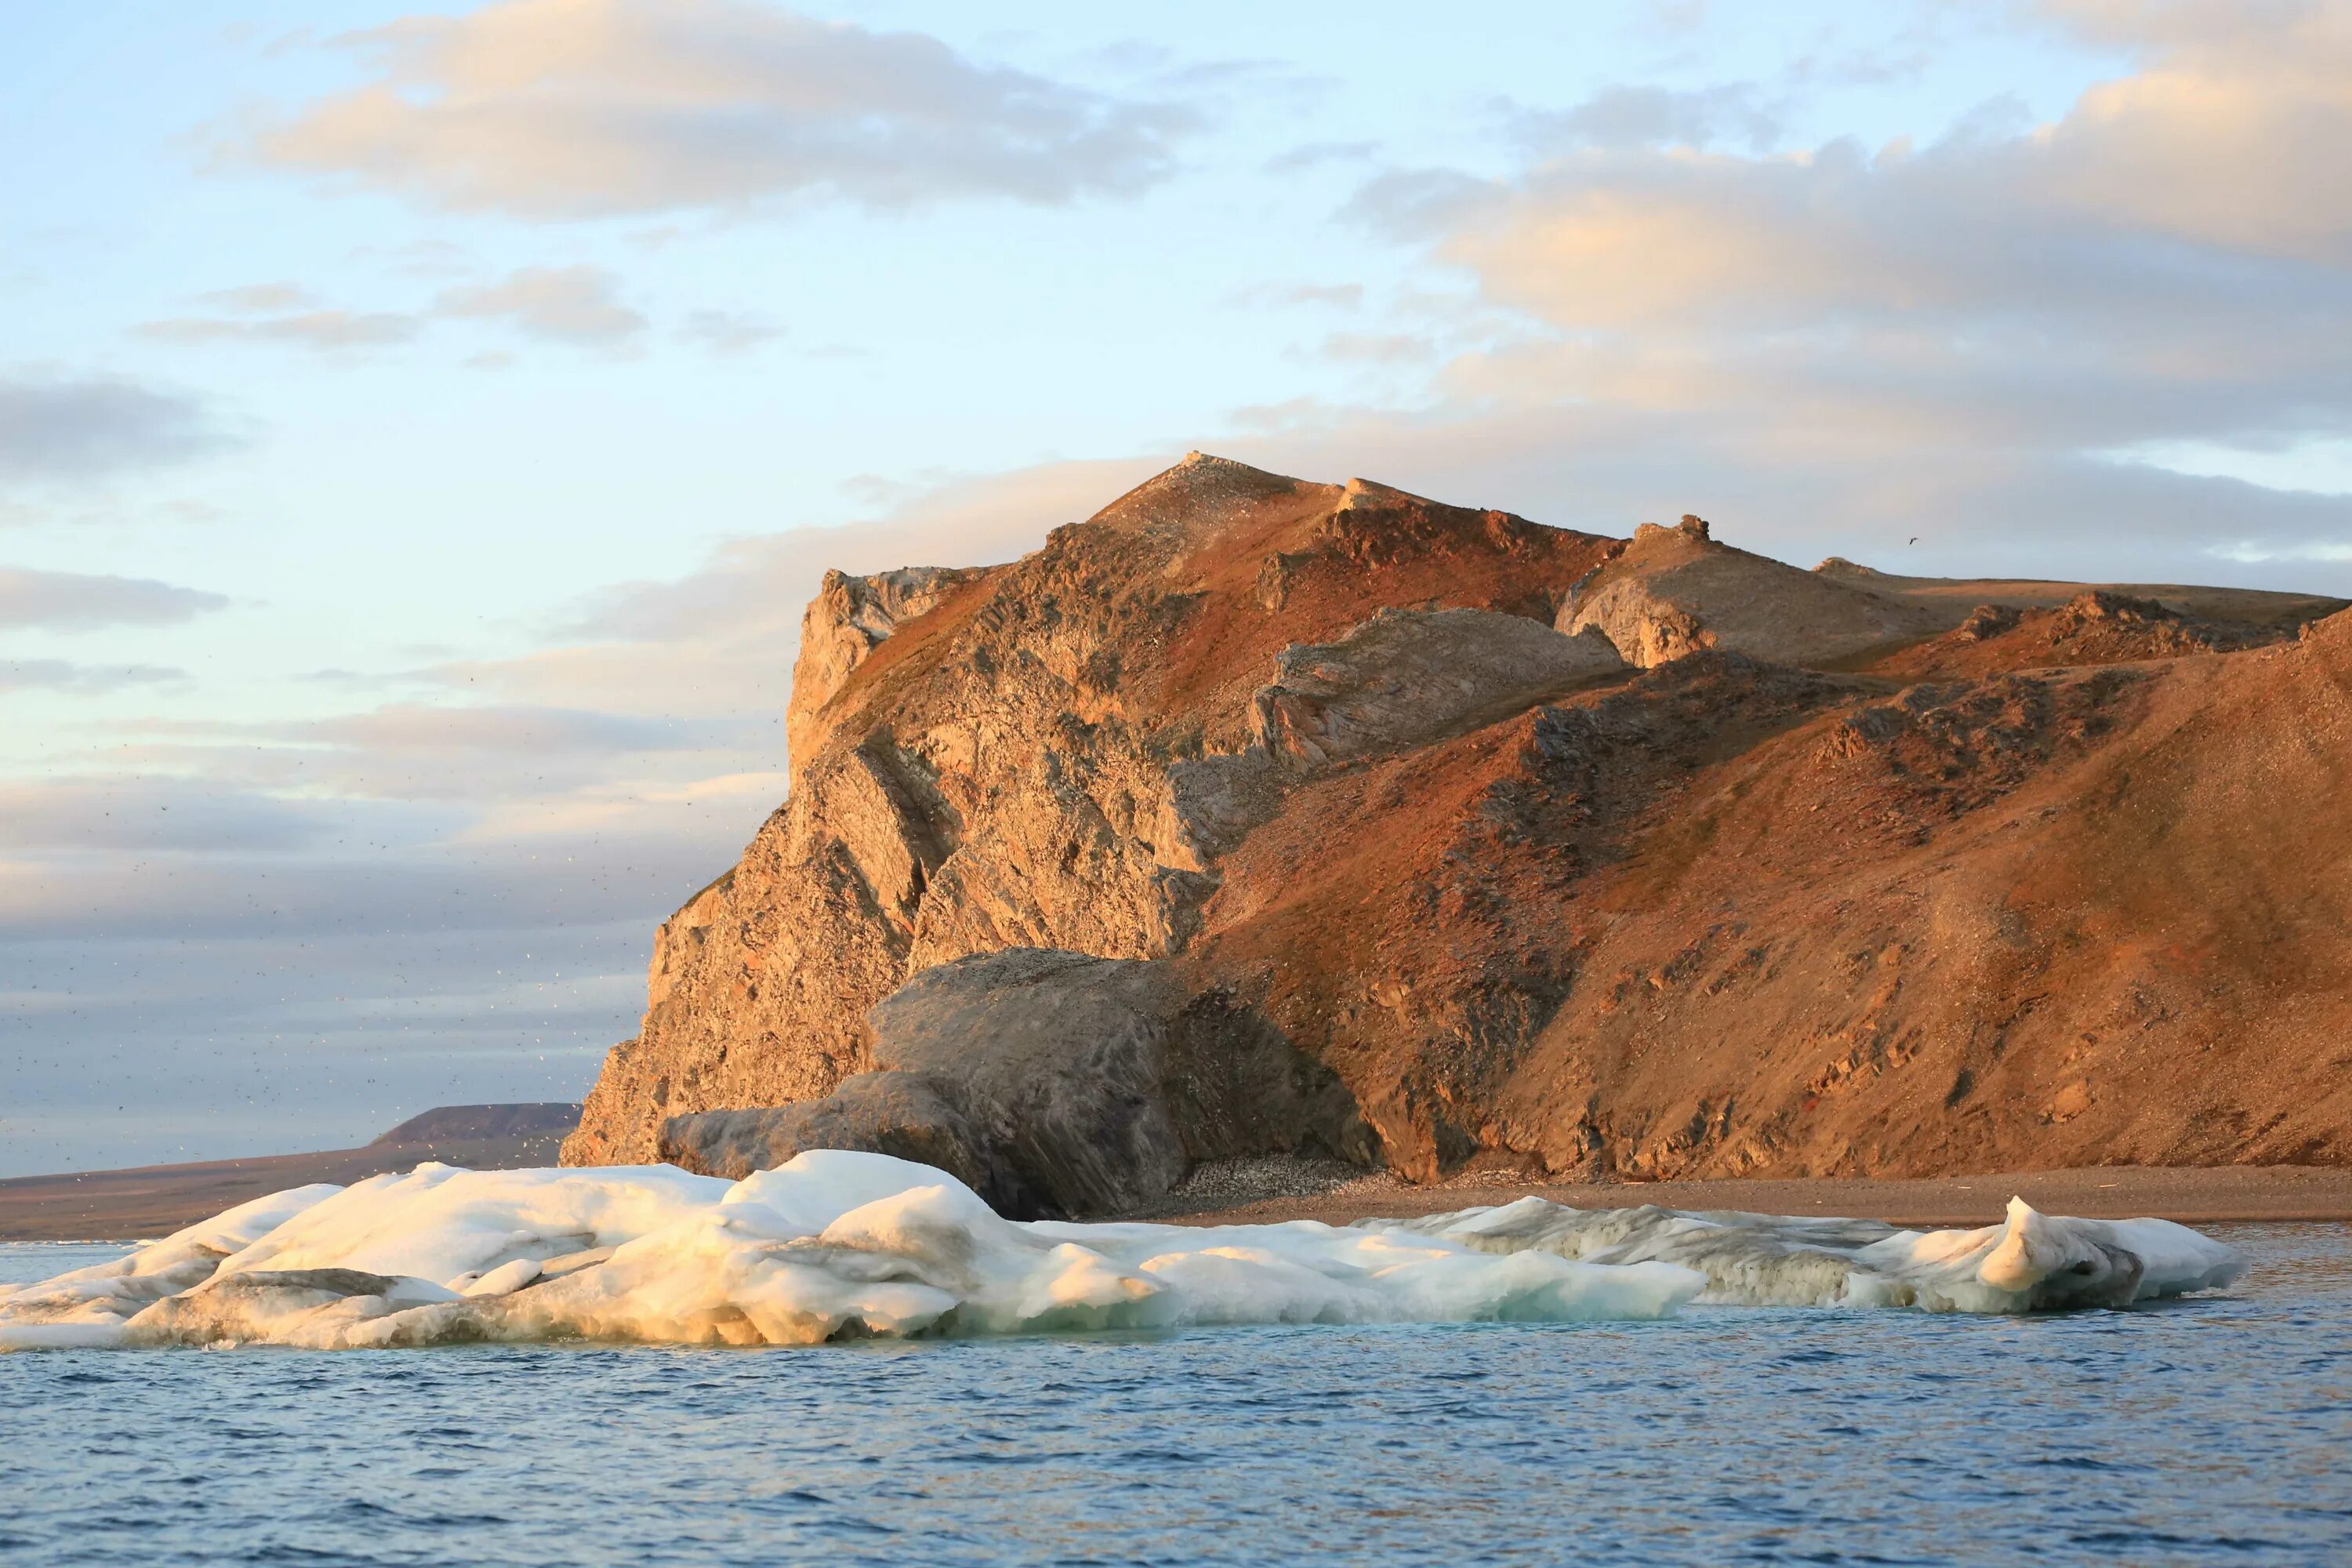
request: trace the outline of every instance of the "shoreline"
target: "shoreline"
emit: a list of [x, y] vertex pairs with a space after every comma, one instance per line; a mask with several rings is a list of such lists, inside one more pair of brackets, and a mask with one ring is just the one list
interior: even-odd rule
[[1339, 1225], [1373, 1217], [1407, 1218], [1536, 1196], [1580, 1209], [1653, 1205], [1685, 1210], [1875, 1218], [1909, 1228], [1967, 1228], [1999, 1223], [2011, 1196], [2020, 1196], [2044, 1214], [2103, 1219], [2159, 1217], [2187, 1224], [2352, 1221], [2352, 1168], [2307, 1166], [2140, 1167], [2113, 1166], [1922, 1178], [1766, 1178], [1631, 1183], [1381, 1184], [1376, 1177], [1319, 1194], [1270, 1196], [1250, 1202], [1154, 1215], [1155, 1220], [1191, 1226], [1276, 1223], [1302, 1219]]
[[406, 1171], [430, 1159], [483, 1170], [555, 1163], [561, 1141], [560, 1133], [374, 1143], [357, 1148], [130, 1168], [0, 1178], [0, 1243], [154, 1239], [263, 1195], [319, 1182], [345, 1185], [375, 1174]]
[[[2161, 1217], [2189, 1225], [2276, 1222], [2352, 1222], [2352, 1168], [2307, 1166], [2097, 1167], [1925, 1178], [1758, 1178], [1648, 1183], [1498, 1183], [1470, 1177], [1418, 1187], [1381, 1173], [1335, 1176], [1326, 1165], [1319, 1186], [1298, 1169], [1257, 1173], [1265, 1185], [1223, 1184], [1122, 1218], [1191, 1226], [1276, 1223], [1305, 1219], [1337, 1225], [1374, 1217], [1406, 1218], [1538, 1196], [1580, 1209], [1638, 1206], [1873, 1218], [1912, 1228], [1965, 1228], [1998, 1223], [2011, 1194], [2045, 1213], [2089, 1218]], [[483, 1140], [390, 1146], [139, 1169], [0, 1179], [0, 1242], [113, 1241], [159, 1237], [265, 1193], [316, 1181], [345, 1183], [436, 1158], [484, 1169], [553, 1162], [553, 1141]]]

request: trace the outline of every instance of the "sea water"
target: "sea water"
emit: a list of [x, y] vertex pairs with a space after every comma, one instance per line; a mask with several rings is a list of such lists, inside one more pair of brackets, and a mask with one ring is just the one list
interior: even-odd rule
[[[2124, 1310], [2017, 1317], [1693, 1305], [1667, 1321], [1231, 1328], [741, 1351], [541, 1345], [392, 1351], [64, 1351], [0, 1357], [0, 1560], [30, 1563], [571, 1564], [1141, 1563], [2329, 1563], [2352, 1554], [2352, 1226], [2210, 1226], [2251, 1258], [2251, 1272], [2225, 1292]], [[120, 1249], [0, 1246], [0, 1280], [42, 1279]]]

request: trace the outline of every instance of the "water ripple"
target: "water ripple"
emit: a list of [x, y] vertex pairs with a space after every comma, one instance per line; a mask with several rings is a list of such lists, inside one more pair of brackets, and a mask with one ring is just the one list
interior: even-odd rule
[[0, 1357], [0, 1555], [26, 1563], [408, 1567], [429, 1564], [1036, 1563], [1296, 1564], [1422, 1559], [1454, 1563], [2318, 1563], [2352, 1555], [2352, 1227], [2237, 1226], [2257, 1269], [2231, 1296], [2121, 1313], [2018, 1321], [1710, 1308], [1664, 1323], [1270, 1329], [743, 1352], [532, 1346], [391, 1352], [61, 1352]]

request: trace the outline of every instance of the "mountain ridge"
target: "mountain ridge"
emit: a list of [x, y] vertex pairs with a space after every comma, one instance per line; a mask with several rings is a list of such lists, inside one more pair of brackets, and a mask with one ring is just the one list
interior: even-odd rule
[[[1029, 1212], [1095, 1212], [1150, 1199], [1061, 1152], [1115, 1147], [1161, 1187], [1200, 1160], [1295, 1152], [1382, 1163], [1417, 1181], [1477, 1167], [1533, 1177], [1929, 1174], [1968, 1163], [2345, 1160], [2352, 1110], [2323, 1042], [2344, 1026], [2352, 889], [2329, 858], [2295, 852], [2242, 797], [2272, 795], [2329, 843], [2345, 841], [2352, 626], [2342, 601], [2256, 591], [1902, 578], [1833, 561], [1811, 573], [1720, 543], [1698, 518], [1618, 541], [1423, 499], [1366, 480], [1315, 485], [1195, 453], [1012, 564], [835, 578], [813, 604], [791, 710], [791, 789], [739, 863], [661, 928], [643, 1031], [608, 1058], [566, 1163], [670, 1159], [714, 1171], [784, 1157], [808, 1141], [950, 1147]], [[922, 1085], [893, 1079], [892, 995], [926, 975], [927, 1039], [962, 1028], [969, 1056], [926, 1047]], [[995, 1062], [991, 1020], [1019, 1017], [1028, 1061], [1078, 1062], [1034, 1096]], [[1027, 951], [1149, 966], [1158, 978], [1053, 961], [1013, 993], [1001, 965], [941, 967]], [[1297, 1117], [1248, 1117], [1234, 1086], [1279, 1083]], [[2227, 858], [2282, 873], [2254, 890]]]

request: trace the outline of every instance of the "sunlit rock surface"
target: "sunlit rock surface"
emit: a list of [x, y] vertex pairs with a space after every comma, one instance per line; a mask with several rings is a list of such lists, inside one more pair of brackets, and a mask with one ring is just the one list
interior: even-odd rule
[[[2352, 1163], [2352, 618], [2340, 600], [2239, 589], [1908, 578], [1832, 560], [1809, 572], [1741, 550], [1737, 515], [1605, 538], [1358, 481], [1313, 484], [1196, 453], [1015, 563], [829, 579], [809, 618], [789, 712], [791, 789], [739, 860], [660, 928], [639, 1035], [613, 1049], [562, 1158], [583, 1167], [680, 1158], [730, 1175], [837, 1142], [946, 1163], [1013, 1218], [1128, 1213], [1201, 1159], [1164, 1073], [1064, 1032], [1023, 1058], [1059, 1089], [1033, 1101], [995, 1090], [1007, 988], [933, 977], [1024, 952], [1152, 966], [1181, 1005], [1216, 1013], [1189, 1061], [1211, 1082], [1249, 1082], [1265, 1060], [1304, 1061], [1339, 1087], [1359, 1137], [1306, 1096], [1224, 1151], [1339, 1159], [1426, 1182], [1472, 1168], [1527, 1181], [1909, 1175], [2100, 1165]], [[888, 1084], [887, 1014], [915, 996], [942, 1019], [919, 1080]], [[1004, 1153], [1050, 1127], [1070, 1130], [1066, 1150]], [[1108, 967], [1045, 990], [1126, 985]]]

